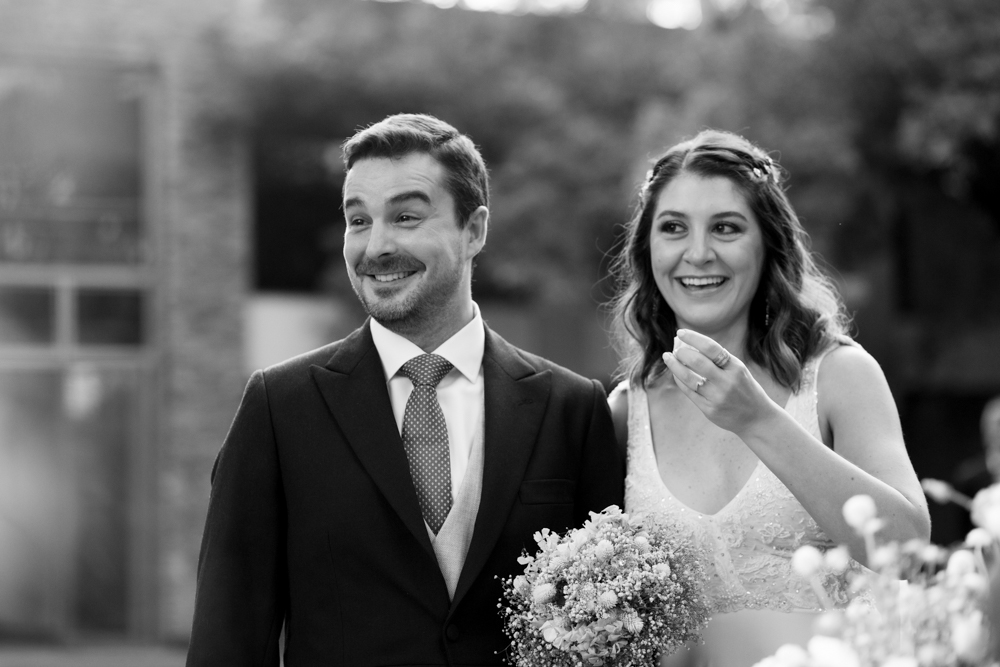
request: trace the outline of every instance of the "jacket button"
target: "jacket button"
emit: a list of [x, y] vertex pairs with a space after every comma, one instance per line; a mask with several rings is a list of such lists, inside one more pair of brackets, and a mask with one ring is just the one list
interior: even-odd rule
[[454, 642], [459, 639], [461, 634], [459, 629], [455, 624], [451, 624], [447, 626], [445, 634], [448, 640]]

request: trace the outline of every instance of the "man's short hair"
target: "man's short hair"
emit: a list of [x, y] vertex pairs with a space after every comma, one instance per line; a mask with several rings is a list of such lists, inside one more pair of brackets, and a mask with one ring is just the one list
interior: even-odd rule
[[421, 114], [395, 114], [359, 131], [343, 144], [343, 161], [348, 170], [359, 160], [369, 158], [382, 158], [399, 159], [413, 153], [427, 153], [444, 167], [447, 174], [444, 185], [453, 198], [460, 227], [464, 227], [477, 207], [489, 205], [488, 174], [485, 162], [472, 140], [452, 126], [432, 116]]

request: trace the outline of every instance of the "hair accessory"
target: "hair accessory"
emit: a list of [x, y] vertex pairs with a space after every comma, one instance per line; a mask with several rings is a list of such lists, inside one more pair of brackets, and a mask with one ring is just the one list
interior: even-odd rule
[[768, 157], [760, 160], [756, 165], [752, 167], [751, 171], [755, 180], [759, 182], [770, 181], [777, 185], [779, 180], [778, 169], [772, 160]]

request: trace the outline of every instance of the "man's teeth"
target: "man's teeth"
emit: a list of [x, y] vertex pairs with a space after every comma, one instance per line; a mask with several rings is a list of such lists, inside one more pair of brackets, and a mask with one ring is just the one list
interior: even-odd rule
[[681, 278], [680, 280], [683, 285], [687, 287], [703, 287], [720, 285], [724, 282], [725, 278], [721, 277], [691, 277], [687, 278]]
[[381, 282], [388, 282], [399, 279], [405, 278], [408, 274], [404, 272], [398, 272], [400, 273], [384, 274], [372, 274], [372, 276], [376, 281]]

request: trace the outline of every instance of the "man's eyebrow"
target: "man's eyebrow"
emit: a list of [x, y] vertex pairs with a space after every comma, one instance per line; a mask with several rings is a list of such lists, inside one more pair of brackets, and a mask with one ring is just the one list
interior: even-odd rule
[[413, 190], [394, 195], [387, 200], [387, 203], [391, 205], [396, 205], [414, 199], [424, 202], [426, 204], [430, 205], [431, 203], [430, 197], [425, 192], [418, 190]]
[[[430, 197], [425, 192], [418, 190], [413, 190], [400, 193], [388, 198], [386, 202], [389, 205], [397, 205], [412, 200], [417, 200], [429, 205], [431, 204]], [[344, 200], [343, 207], [346, 210], [355, 207], [364, 207], [364, 201], [359, 197], [350, 197]]]

